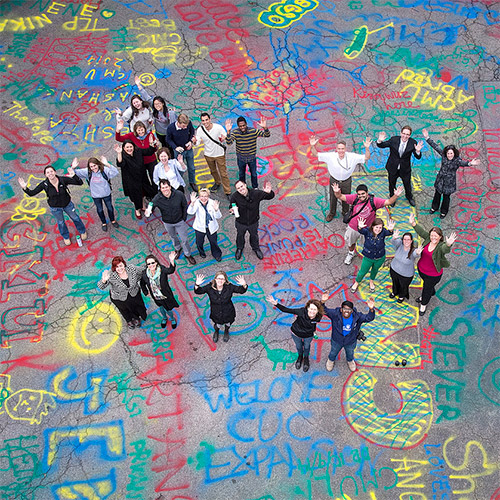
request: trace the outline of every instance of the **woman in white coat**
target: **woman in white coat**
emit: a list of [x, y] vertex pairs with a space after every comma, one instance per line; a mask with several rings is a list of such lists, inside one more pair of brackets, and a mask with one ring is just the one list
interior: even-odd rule
[[191, 201], [187, 209], [187, 213], [191, 215], [195, 215], [195, 219], [193, 223], [193, 227], [196, 235], [196, 243], [200, 257], [205, 258], [206, 254], [203, 247], [205, 236], [208, 238], [212, 255], [216, 261], [220, 262], [222, 258], [222, 252], [217, 242], [217, 231], [219, 227], [217, 220], [222, 217], [219, 207], [219, 202], [210, 198], [210, 191], [206, 188], [199, 189], [199, 199], [195, 192], [191, 192]]
[[171, 159], [169, 148], [163, 147], [158, 152], [159, 163], [155, 166], [153, 174], [153, 180], [159, 189], [159, 179], [168, 179], [173, 188], [184, 193], [185, 182], [182, 177], [182, 173], [186, 171], [187, 167], [182, 163], [175, 159]]

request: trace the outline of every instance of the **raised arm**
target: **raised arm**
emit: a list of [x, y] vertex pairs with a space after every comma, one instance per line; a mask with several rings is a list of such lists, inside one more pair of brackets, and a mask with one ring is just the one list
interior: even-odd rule
[[310, 146], [310, 150], [312, 155], [316, 157], [318, 156], [318, 151], [316, 147], [316, 146], [319, 141], [319, 139], [314, 135], [313, 135], [309, 138]]

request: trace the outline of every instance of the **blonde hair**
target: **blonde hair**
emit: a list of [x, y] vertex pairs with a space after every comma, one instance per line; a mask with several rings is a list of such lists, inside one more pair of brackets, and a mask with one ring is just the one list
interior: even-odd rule
[[178, 117], [178, 123], [187, 124], [185, 125], [189, 124], [190, 121], [188, 116], [186, 114], [182, 113], [180, 113]]
[[200, 193], [205, 192], [209, 194], [210, 196], [210, 190], [208, 188], [204, 187], [203, 187], [199, 189], [199, 194], [202, 194]]

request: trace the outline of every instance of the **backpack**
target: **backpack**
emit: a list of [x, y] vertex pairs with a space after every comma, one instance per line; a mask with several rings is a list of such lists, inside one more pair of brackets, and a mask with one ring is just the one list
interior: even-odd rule
[[358, 203], [357, 204], [358, 199], [351, 205], [350, 206], [348, 211], [343, 217], [343, 222], [347, 224], [356, 216], [359, 215], [369, 201], [373, 211], [376, 212], [377, 209], [373, 201], [374, 195], [370, 194], [369, 193], [369, 198], [363, 204], [358, 212], [354, 214], [354, 208]]

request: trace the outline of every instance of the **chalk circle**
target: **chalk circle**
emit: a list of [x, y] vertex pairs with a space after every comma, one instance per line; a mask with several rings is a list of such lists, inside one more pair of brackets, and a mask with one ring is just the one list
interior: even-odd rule
[[148, 73], [144, 73], [139, 76], [139, 78], [142, 85], [143, 86], [149, 86], [153, 85], [156, 81], [156, 77], [152, 74]]
[[74, 315], [69, 328], [69, 339], [72, 346], [78, 351], [87, 354], [99, 354], [107, 350], [118, 340], [122, 325], [122, 319], [116, 309], [112, 304], [104, 303], [99, 303], [93, 308], [88, 310], [86, 306], [79, 308]]
[[80, 67], [76, 66], [73, 66], [66, 68], [65, 72], [68, 76], [73, 77], [78, 76], [82, 71], [82, 69]]
[[495, 405], [500, 406], [500, 357], [496, 357], [486, 364], [483, 368], [478, 379], [478, 386], [482, 394]]
[[101, 16], [105, 19], [109, 19], [115, 16], [116, 12], [111, 10], [105, 9], [103, 9], [100, 13]]

